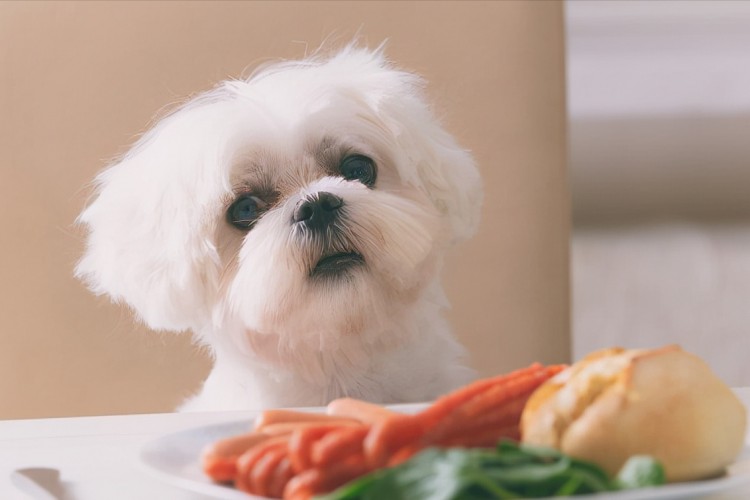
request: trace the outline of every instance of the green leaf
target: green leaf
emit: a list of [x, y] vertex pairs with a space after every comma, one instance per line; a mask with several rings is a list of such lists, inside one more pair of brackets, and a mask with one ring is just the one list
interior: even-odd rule
[[628, 462], [616, 480], [612, 481], [602, 469], [591, 463], [568, 457], [555, 450], [503, 441], [494, 450], [474, 449], [427, 449], [397, 467], [378, 471], [351, 483], [328, 495], [317, 498], [326, 500], [461, 500], [526, 498], [603, 492], [624, 488], [650, 486], [663, 483], [664, 475], [660, 463], [649, 457], [635, 457]]
[[486, 473], [499, 482], [505, 484], [523, 484], [544, 482], [558, 477], [566, 472], [570, 466], [570, 460], [567, 458], [562, 458], [552, 463], [530, 464], [525, 464], [512, 467], [500, 468], [489, 470]]
[[[328, 494], [314, 497], [319, 500], [355, 500], [368, 498], [372, 491], [386, 489], [391, 486], [385, 477], [387, 474], [387, 470], [370, 473], [347, 484]], [[384, 498], [391, 498], [390, 495]]]
[[665, 481], [665, 474], [664, 469], [660, 462], [650, 456], [643, 455], [631, 456], [620, 470], [615, 480], [616, 486], [621, 489], [630, 489], [662, 485]]

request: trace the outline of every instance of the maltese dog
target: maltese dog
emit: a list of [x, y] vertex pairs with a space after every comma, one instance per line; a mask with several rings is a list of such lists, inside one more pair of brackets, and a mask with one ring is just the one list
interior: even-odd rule
[[88, 231], [87, 246], [75, 272], [94, 292], [128, 304], [152, 330], [192, 331], [196, 342], [209, 348], [215, 364], [199, 393], [183, 403], [181, 410], [230, 410], [323, 405], [334, 398], [346, 396], [382, 403], [425, 401], [470, 381], [475, 373], [463, 364], [464, 350], [454, 338], [441, 312], [447, 305], [439, 279], [445, 253], [455, 243], [472, 235], [478, 223], [481, 194], [479, 175], [472, 158], [438, 123], [424, 101], [421, 78], [391, 66], [381, 51], [350, 46], [334, 54], [263, 66], [248, 79], [228, 81], [193, 99], [157, 123], [124, 156], [96, 177], [96, 196], [78, 218]]

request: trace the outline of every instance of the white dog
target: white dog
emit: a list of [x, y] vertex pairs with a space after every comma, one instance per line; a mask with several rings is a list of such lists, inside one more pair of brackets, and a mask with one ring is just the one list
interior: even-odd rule
[[197, 341], [210, 349], [216, 364], [200, 392], [182, 406], [182, 410], [251, 409], [275, 406], [314, 406], [345, 395], [383, 403], [427, 400], [469, 381], [474, 372], [462, 365], [463, 352], [440, 313], [447, 305], [438, 279], [447, 248], [475, 232], [481, 200], [480, 179], [472, 159], [436, 121], [423, 100], [419, 77], [392, 67], [381, 53], [351, 46], [330, 57], [317, 57], [263, 67], [247, 80], [228, 81], [182, 106], [154, 126], [125, 156], [98, 176], [96, 197], [78, 219], [89, 227], [87, 249], [75, 272], [97, 293], [130, 305], [147, 325], [156, 330], [192, 331]]

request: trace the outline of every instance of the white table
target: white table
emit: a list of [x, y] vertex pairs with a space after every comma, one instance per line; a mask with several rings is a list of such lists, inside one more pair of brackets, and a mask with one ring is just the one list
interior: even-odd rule
[[152, 477], [139, 462], [138, 456], [140, 448], [149, 441], [163, 435], [191, 428], [223, 422], [247, 419], [249, 427], [255, 412], [209, 412], [110, 416], [0, 421], [0, 499], [29, 499], [27, 495], [18, 491], [10, 480], [10, 471], [25, 467], [52, 467], [60, 470], [64, 500], [148, 500], [152, 499], [177, 500], [204, 500], [208, 497], [179, 489]]
[[[151, 500], [205, 500], [209, 497], [179, 489], [152, 477], [138, 462], [138, 452], [145, 443], [160, 436], [177, 431], [218, 423], [245, 419], [250, 423], [254, 412], [214, 412], [204, 413], [160, 414], [0, 421], [0, 499], [28, 499], [29, 497], [15, 488], [10, 480], [10, 471], [25, 467], [51, 467], [60, 470], [63, 490], [62, 500]], [[750, 408], [750, 387], [735, 390], [746, 406]], [[722, 499], [750, 499], [750, 490], [742, 492], [734, 492]], [[750, 446], [750, 431], [745, 442]]]

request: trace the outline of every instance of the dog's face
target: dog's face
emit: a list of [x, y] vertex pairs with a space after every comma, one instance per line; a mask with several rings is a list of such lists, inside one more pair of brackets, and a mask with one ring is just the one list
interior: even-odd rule
[[435, 121], [420, 95], [417, 77], [391, 68], [379, 53], [350, 48], [329, 59], [285, 63], [264, 69], [246, 81], [231, 81], [194, 100], [159, 122], [126, 156], [98, 176], [98, 194], [79, 219], [89, 227], [88, 248], [76, 271], [95, 291], [129, 303], [152, 328], [174, 330], [193, 329], [209, 346], [228, 342], [261, 352], [266, 338], [274, 338], [274, 349], [310, 344], [319, 349], [348, 335], [366, 342], [390, 342], [376, 336], [422, 300], [427, 286], [435, 280], [446, 248], [475, 231], [480, 201], [479, 180], [472, 160]]

